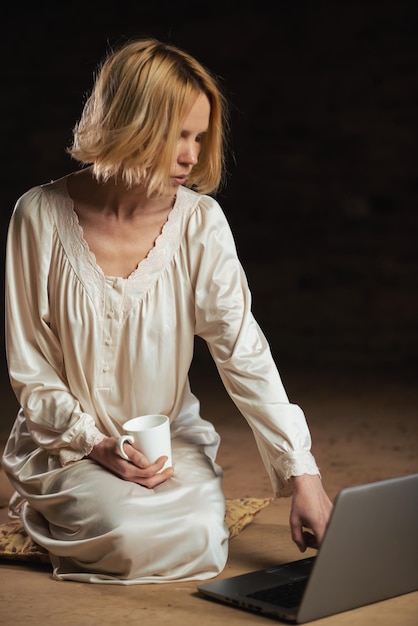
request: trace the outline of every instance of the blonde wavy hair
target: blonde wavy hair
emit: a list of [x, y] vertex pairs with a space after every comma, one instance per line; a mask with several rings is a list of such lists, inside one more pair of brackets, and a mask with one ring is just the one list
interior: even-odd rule
[[87, 100], [80, 119], [73, 130], [73, 144], [67, 150], [73, 158], [85, 165], [92, 165], [94, 175], [98, 180], [107, 181], [113, 177], [121, 178], [127, 186], [146, 185], [149, 194], [163, 194], [169, 182], [171, 165], [182, 123], [198, 93], [204, 93], [210, 101], [210, 114], [209, 127], [202, 140], [200, 156], [187, 181], [187, 186], [201, 193], [212, 193], [218, 189], [223, 178], [225, 161], [225, 137], [227, 125], [227, 108], [225, 99], [214, 76], [189, 54], [172, 45], [166, 44], [154, 39], [144, 39], [128, 43], [108, 55], [98, 71], [91, 94]]

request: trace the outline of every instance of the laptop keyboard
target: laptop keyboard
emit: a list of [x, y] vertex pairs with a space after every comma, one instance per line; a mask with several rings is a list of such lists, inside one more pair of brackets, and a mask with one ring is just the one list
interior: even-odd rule
[[295, 607], [300, 604], [308, 579], [304, 578], [282, 585], [271, 588], [261, 590], [247, 595], [247, 597], [263, 601], [272, 604], [288, 608]]

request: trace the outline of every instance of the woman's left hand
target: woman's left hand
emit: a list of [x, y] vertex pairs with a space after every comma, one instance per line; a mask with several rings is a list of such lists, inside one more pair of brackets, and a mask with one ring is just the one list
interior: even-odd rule
[[304, 475], [292, 477], [293, 487], [293, 491], [292, 504], [290, 516], [290, 523], [292, 538], [297, 545], [300, 551], [303, 552], [308, 548], [314, 548], [318, 549], [322, 541], [329, 521], [333, 506], [323, 488], [319, 475], [312, 475], [304, 474]]
[[162, 470], [167, 457], [161, 457], [154, 463], [150, 463], [144, 454], [135, 448], [130, 443], [125, 443], [128, 460], [121, 457], [117, 451], [117, 447], [118, 438], [114, 437], [106, 437], [96, 444], [87, 457], [98, 463], [124, 480], [134, 482], [143, 486], [151, 489], [169, 479], [173, 474], [173, 467]]

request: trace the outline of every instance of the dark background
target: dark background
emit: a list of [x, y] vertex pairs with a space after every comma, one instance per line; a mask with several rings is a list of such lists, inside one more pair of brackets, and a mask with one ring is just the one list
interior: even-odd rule
[[97, 64], [111, 46], [137, 36], [152, 35], [186, 49], [218, 75], [231, 105], [231, 140], [227, 184], [218, 197], [230, 221], [253, 294], [254, 312], [270, 341], [279, 368], [386, 369], [409, 374], [417, 370], [418, 182], [417, 170], [418, 36], [415, 3], [402, 0], [320, 1], [232, 2], [172, 2], [71, 2], [60, 6], [38, 4], [23, 8], [17, 2], [2, 19], [2, 99], [2, 185], [1, 242], [3, 251], [8, 221], [16, 199], [31, 186], [61, 176], [76, 167], [65, 153]]

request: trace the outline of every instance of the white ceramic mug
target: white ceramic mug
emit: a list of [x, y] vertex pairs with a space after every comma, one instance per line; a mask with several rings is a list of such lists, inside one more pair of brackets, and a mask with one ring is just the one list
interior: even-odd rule
[[151, 463], [153, 463], [162, 456], [167, 456], [168, 458], [161, 471], [172, 465], [171, 456], [171, 448], [170, 425], [169, 419], [166, 415], [150, 414], [133, 418], [124, 423], [122, 427], [126, 433], [118, 438], [117, 445], [117, 453], [126, 460], [129, 460], [123, 448], [124, 443], [128, 441], [144, 454]]

